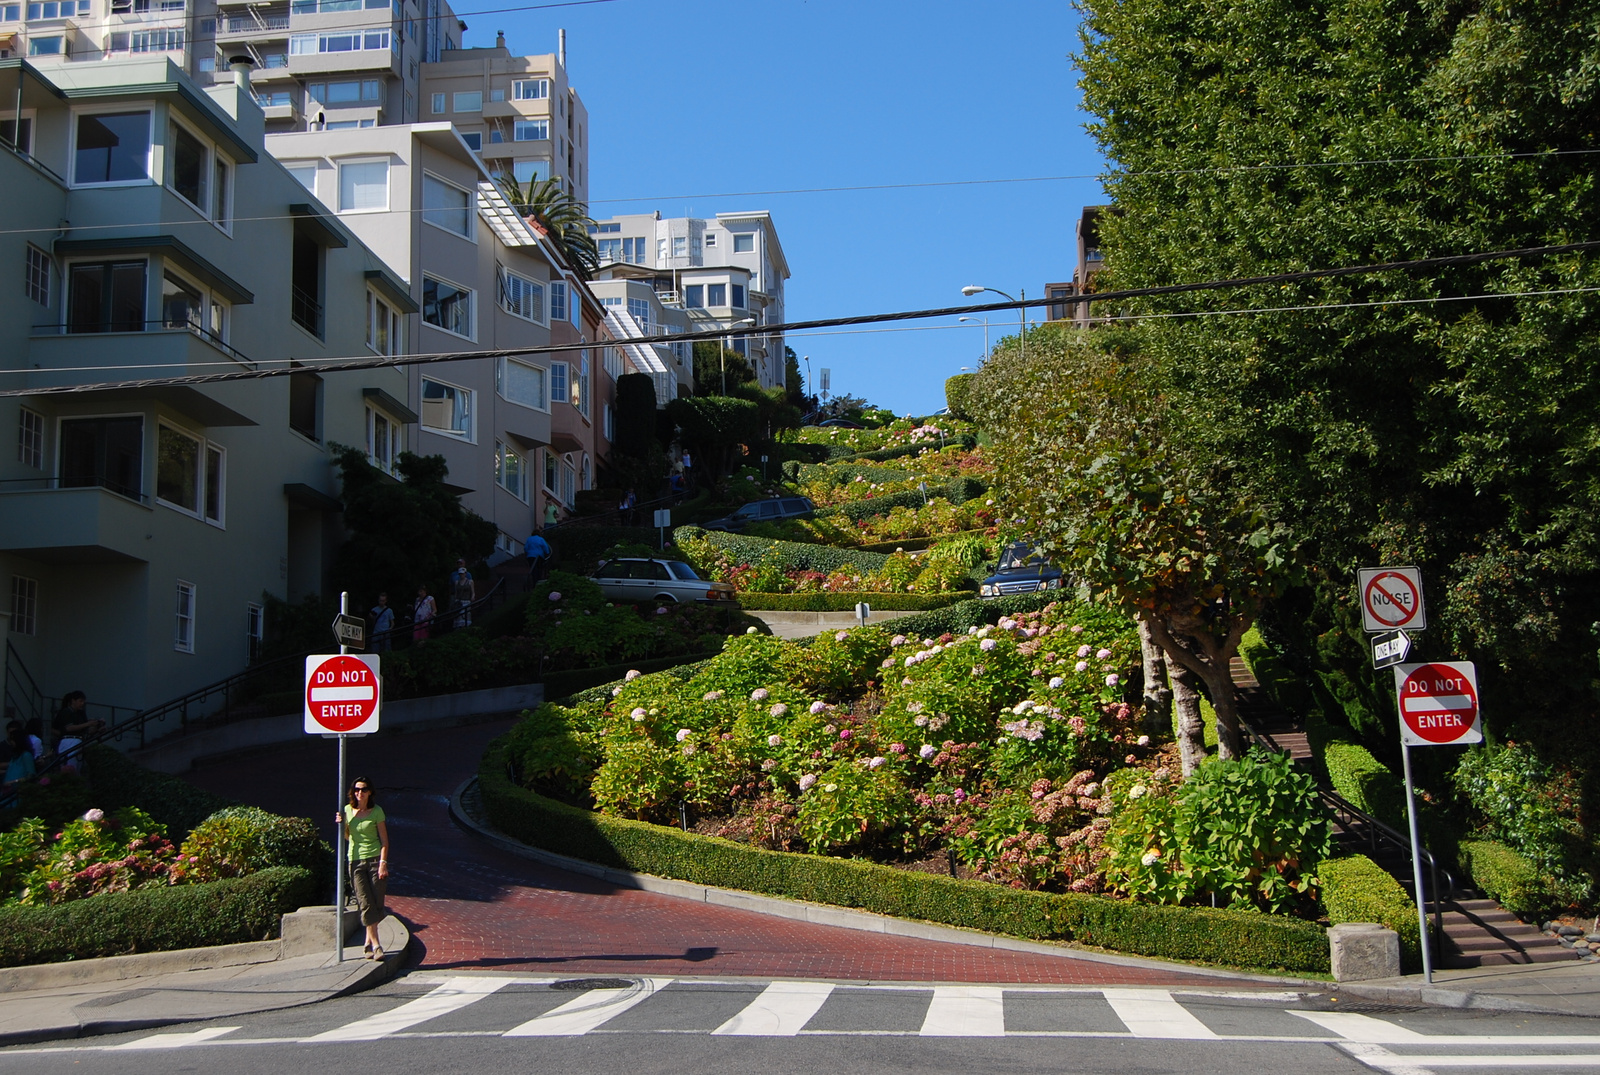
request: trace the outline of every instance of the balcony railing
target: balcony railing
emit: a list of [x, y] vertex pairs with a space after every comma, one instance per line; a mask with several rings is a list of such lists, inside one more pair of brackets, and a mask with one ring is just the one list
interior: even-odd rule
[[323, 334], [323, 307], [315, 298], [296, 286], [292, 289], [291, 304], [291, 317], [294, 322], [320, 338]]
[[248, 356], [195, 321], [165, 320], [121, 321], [92, 327], [55, 324], [32, 326], [32, 334], [36, 336], [85, 336], [106, 333], [124, 333], [174, 331], [186, 331], [250, 369], [255, 369], [256, 365]]
[[218, 19], [220, 31], [230, 34], [243, 34], [278, 31], [288, 31], [290, 24], [290, 17], [287, 13], [281, 14], [265, 14], [253, 13], [245, 16], [233, 15]]
[[124, 485], [107, 476], [101, 475], [78, 477], [34, 477], [10, 479], [0, 479], [0, 495], [15, 493], [91, 488], [100, 488], [124, 498], [146, 506], [150, 504], [150, 496], [141, 491]]

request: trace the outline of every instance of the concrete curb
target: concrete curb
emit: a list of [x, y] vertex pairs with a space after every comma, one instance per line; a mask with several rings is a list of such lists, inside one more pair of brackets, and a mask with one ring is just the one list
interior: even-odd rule
[[538, 849], [522, 843], [470, 817], [461, 805], [461, 795], [477, 781], [474, 776], [457, 787], [450, 797], [450, 816], [460, 827], [503, 850], [557, 868], [601, 879], [616, 885], [773, 916], [850, 929], [942, 942], [1044, 955], [1119, 966], [1303, 988], [1326, 992], [1340, 987], [1330, 982], [1201, 967], [1143, 957], [1118, 955], [1069, 946], [1044, 943], [833, 906], [690, 883], [596, 864]]
[[277, 962], [280, 957], [280, 941], [270, 940], [162, 952], [142, 953], [0, 969], [0, 994], [127, 980], [157, 975]]

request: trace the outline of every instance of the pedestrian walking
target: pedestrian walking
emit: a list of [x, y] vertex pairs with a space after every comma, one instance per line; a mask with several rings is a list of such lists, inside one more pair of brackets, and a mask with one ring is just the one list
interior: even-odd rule
[[367, 959], [380, 960], [385, 956], [379, 939], [379, 925], [386, 915], [385, 901], [386, 885], [389, 874], [389, 841], [384, 810], [377, 803], [371, 780], [359, 777], [351, 783], [346, 806], [335, 822], [345, 829], [351, 886], [355, 894], [366, 935], [365, 951]]
[[21, 722], [13, 720], [8, 725], [6, 731], [6, 745], [9, 752], [9, 757], [3, 779], [4, 786], [12, 786], [35, 775], [36, 769], [34, 755]]
[[63, 696], [61, 708], [52, 722], [52, 729], [57, 737], [56, 750], [63, 770], [76, 770], [81, 745], [84, 738], [104, 728], [104, 721], [89, 717], [86, 712], [86, 695], [81, 691], [72, 691]]
[[471, 612], [469, 607], [475, 599], [475, 583], [464, 559], [458, 559], [457, 567], [450, 577], [449, 584], [452, 607], [457, 613], [454, 625], [459, 629], [471, 625]]
[[559, 520], [559, 512], [556, 504], [554, 500], [547, 500], [543, 518], [544, 528], [547, 529], [556, 525]]
[[373, 621], [373, 629], [374, 640], [372, 648], [374, 652], [389, 652], [392, 647], [392, 639], [388, 634], [395, 626], [395, 610], [389, 606], [386, 592], [380, 592], [377, 599], [377, 604], [371, 609], [369, 614]]
[[428, 594], [426, 586], [419, 586], [413, 612], [413, 628], [412, 635], [414, 643], [421, 644], [429, 639], [431, 631], [431, 624], [437, 614], [437, 607], [433, 598]]
[[525, 589], [530, 590], [543, 578], [547, 566], [552, 556], [552, 549], [542, 535], [535, 531], [525, 540], [525, 553], [528, 569], [528, 577]]
[[637, 499], [634, 489], [628, 488], [619, 506], [619, 513], [622, 526], [633, 526], [635, 522]]
[[692, 469], [692, 459], [689, 451], [685, 449], [682, 454], [681, 460], [684, 479], [686, 488], [691, 491], [694, 489], [694, 475]]

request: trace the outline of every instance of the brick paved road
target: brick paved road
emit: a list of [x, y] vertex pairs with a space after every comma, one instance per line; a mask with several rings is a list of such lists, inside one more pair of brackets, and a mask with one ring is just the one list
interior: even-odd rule
[[[506, 722], [351, 740], [348, 775], [371, 778], [389, 815], [394, 874], [390, 887], [390, 907], [407, 920], [422, 948], [420, 967], [432, 969], [502, 968], [560, 974], [702, 975], [942, 982], [1253, 987], [1247, 982], [1063, 958], [901, 938], [804, 923], [623, 888], [535, 863], [486, 845], [456, 827], [448, 817], [448, 794], [476, 769], [484, 745], [508, 726]], [[331, 838], [335, 800], [336, 748], [330, 740], [312, 739], [204, 766], [187, 775], [193, 783], [275, 812], [316, 818]]]

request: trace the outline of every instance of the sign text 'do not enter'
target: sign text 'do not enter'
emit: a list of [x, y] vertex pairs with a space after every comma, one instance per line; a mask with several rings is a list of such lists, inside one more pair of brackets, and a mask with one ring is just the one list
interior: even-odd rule
[[1403, 742], [1409, 745], [1429, 746], [1482, 742], [1480, 705], [1474, 665], [1469, 662], [1434, 662], [1425, 664], [1396, 665], [1395, 676]]
[[359, 654], [355, 655], [313, 655], [306, 658], [304, 727], [307, 734], [369, 734], [378, 730], [380, 700], [381, 696], [378, 654]]

